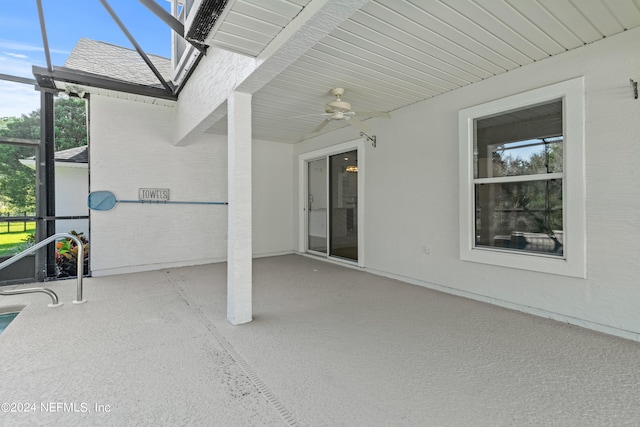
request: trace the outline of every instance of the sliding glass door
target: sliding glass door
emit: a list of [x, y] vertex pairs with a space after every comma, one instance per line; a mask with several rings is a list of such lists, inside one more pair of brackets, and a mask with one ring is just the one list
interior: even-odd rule
[[327, 225], [328, 219], [328, 170], [326, 157], [307, 162], [308, 183], [307, 194], [308, 204], [307, 225], [308, 234], [307, 239], [307, 247], [310, 252], [317, 252], [326, 254], [328, 245]]
[[307, 162], [307, 250], [312, 253], [325, 254], [329, 256], [357, 262], [358, 258], [358, 154], [357, 150], [317, 158]]
[[330, 255], [354, 261], [358, 261], [358, 236], [357, 219], [358, 179], [357, 150], [331, 156], [329, 158], [330, 171], [329, 176], [330, 188], [329, 201], [330, 213], [329, 218], [330, 240]]

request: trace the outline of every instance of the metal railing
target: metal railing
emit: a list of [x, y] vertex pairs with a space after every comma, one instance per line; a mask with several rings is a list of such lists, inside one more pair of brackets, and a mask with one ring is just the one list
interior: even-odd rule
[[37, 292], [45, 293], [51, 297], [52, 303], [48, 304], [49, 307], [58, 307], [64, 304], [59, 302], [57, 294], [50, 289], [42, 287], [38, 287], [36, 288], [26, 288], [6, 291], [0, 290], [0, 296], [16, 295], [20, 294], [39, 293]]
[[[77, 299], [72, 303], [77, 304], [81, 304], [87, 302], [83, 298], [84, 253], [84, 248], [81, 240], [77, 237], [68, 233], [59, 233], [51, 236], [17, 254], [0, 264], [0, 270], [1, 270], [29, 255], [41, 248], [58, 239], [65, 238], [69, 238], [75, 242], [78, 248], [77, 259]], [[48, 304], [51, 307], [61, 306], [63, 303], [59, 303], [57, 295], [52, 290], [42, 287], [38, 288], [30, 288], [6, 291], [0, 290], [0, 295], [12, 295], [41, 292], [49, 295], [52, 299], [52, 304]]]

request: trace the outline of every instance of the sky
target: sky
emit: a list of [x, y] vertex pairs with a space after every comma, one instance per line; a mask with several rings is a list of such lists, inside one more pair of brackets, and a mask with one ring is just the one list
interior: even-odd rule
[[[81, 37], [102, 41], [133, 49], [133, 46], [108, 13], [99, 0], [42, 0], [44, 15], [52, 65], [62, 66], [72, 49]], [[32, 65], [46, 67], [46, 62], [36, 0], [0, 0], [0, 74], [5, 74], [33, 79]], [[137, 42], [147, 54], [153, 54], [170, 57], [171, 41], [171, 33], [169, 27], [137, 0], [108, 0], [109, 4], [126, 26]], [[39, 92], [34, 91], [33, 86], [0, 80], [0, 117], [18, 117], [39, 108], [40, 104]], [[171, 4], [166, 0], [155, 0], [169, 12]]]

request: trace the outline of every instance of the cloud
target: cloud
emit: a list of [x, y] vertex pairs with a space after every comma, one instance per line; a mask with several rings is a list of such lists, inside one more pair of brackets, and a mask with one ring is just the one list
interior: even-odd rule
[[[4, 53], [0, 55], [0, 73], [16, 76], [24, 77], [33, 78], [32, 69], [32, 62], [16, 56]], [[40, 61], [35, 61], [34, 64], [40, 65]]]
[[[8, 40], [0, 40], [0, 49], [12, 51], [25, 52], [43, 52], [45, 48], [41, 45], [36, 45], [27, 43], [19, 42]], [[50, 45], [50, 53], [63, 54], [67, 55], [71, 52], [67, 50], [51, 48]]]
[[25, 84], [4, 81], [0, 80], [0, 117], [19, 117], [23, 114], [28, 114], [40, 108], [40, 92], [36, 91], [33, 86]]
[[[43, 47], [35, 43], [10, 41], [5, 39], [0, 39], [0, 73], [23, 76], [31, 76], [31, 65], [45, 66], [46, 60]], [[53, 65], [63, 65], [70, 52], [66, 50], [58, 49], [50, 49], [51, 61]], [[22, 70], [17, 72], [9, 70], [9, 68], [17, 68]]]
[[[40, 93], [36, 91], [32, 85], [12, 82], [0, 80], [0, 117], [19, 117], [23, 114], [28, 114], [40, 107]], [[8, 52], [3, 52], [0, 55], [0, 73], [7, 74], [13, 76], [24, 77], [33, 79], [32, 68], [32, 64], [28, 56], [20, 53]]]
[[25, 59], [29, 58], [27, 55], [14, 53], [10, 52], [3, 52], [5, 55], [20, 59]]
[[[0, 73], [13, 76], [24, 77], [33, 79], [32, 65], [44, 66], [44, 48], [40, 45], [13, 41], [0, 38]], [[0, 117], [19, 117], [23, 114], [28, 114], [40, 108], [40, 93], [31, 85], [0, 80]], [[67, 50], [51, 49], [51, 54], [70, 54]]]
[[44, 50], [41, 46], [32, 45], [30, 44], [11, 41], [5, 40], [0, 40], [0, 48], [5, 50], [22, 51], [28, 52]]

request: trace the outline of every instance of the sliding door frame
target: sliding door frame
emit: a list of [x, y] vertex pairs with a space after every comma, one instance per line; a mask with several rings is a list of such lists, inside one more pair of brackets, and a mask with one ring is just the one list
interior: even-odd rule
[[[299, 213], [298, 224], [298, 250], [302, 253], [307, 253], [357, 266], [364, 267], [364, 211], [365, 155], [365, 147], [364, 140], [359, 139], [316, 150], [298, 155], [298, 209]], [[358, 167], [357, 200], [357, 210], [358, 260], [354, 261], [330, 255], [330, 235], [327, 231], [327, 254], [315, 251], [309, 251], [308, 242], [308, 162], [347, 152], [357, 150]], [[330, 225], [327, 221], [327, 230]]]

